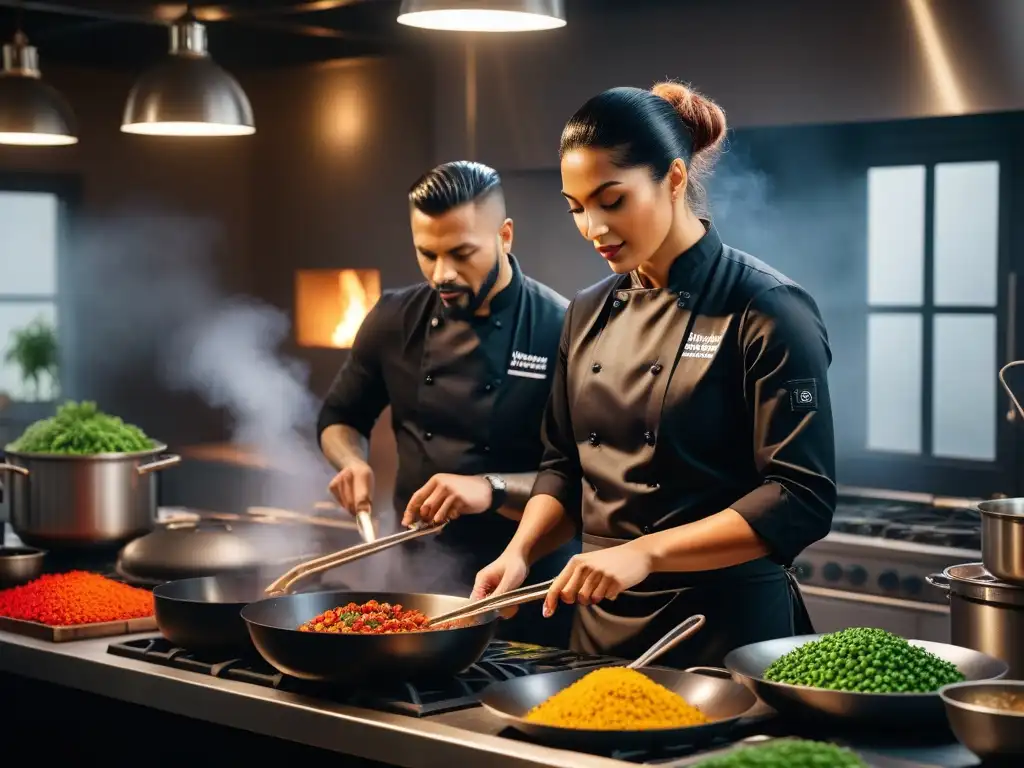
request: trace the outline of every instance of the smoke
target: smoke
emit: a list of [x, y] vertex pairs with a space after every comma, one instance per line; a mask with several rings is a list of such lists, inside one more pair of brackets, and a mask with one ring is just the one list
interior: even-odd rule
[[324, 498], [332, 472], [318, 450], [313, 437], [319, 401], [308, 389], [308, 367], [279, 351], [289, 333], [290, 321], [282, 311], [224, 288], [228, 278], [217, 269], [221, 230], [209, 220], [134, 209], [109, 218], [89, 220], [78, 228], [68, 282], [80, 324], [72, 329], [80, 392], [84, 396], [100, 395], [101, 405], [150, 429], [171, 430], [187, 441], [204, 442], [210, 432], [198, 416], [193, 423], [180, 425], [180, 409], [167, 407], [168, 392], [199, 398], [211, 411], [206, 418], [228, 416], [232, 442], [249, 447], [273, 466], [263, 482], [264, 504], [306, 509]]
[[[306, 512], [328, 497], [327, 486], [334, 473], [319, 451], [314, 435], [320, 399], [309, 391], [309, 366], [281, 352], [292, 327], [288, 316], [276, 308], [225, 287], [227, 276], [218, 272], [221, 230], [208, 220], [136, 209], [81, 224], [75, 236], [75, 253], [67, 271], [76, 314], [86, 320], [73, 330], [82, 394], [104, 393], [100, 405], [149, 429], [172, 429], [189, 441], [201, 439], [203, 424], [173, 425], [179, 412], [166, 406], [167, 392], [198, 397], [212, 414], [227, 414], [232, 442], [252, 449], [272, 467], [259, 475], [259, 490], [246, 489], [246, 506], [254, 503]], [[468, 593], [459, 558], [431, 536], [325, 573], [323, 582], [360, 590]], [[268, 583], [308, 555], [358, 543], [356, 532], [324, 535], [324, 529], [290, 524], [284, 533], [278, 526], [260, 526], [251, 534], [269, 558], [263, 573]], [[381, 536], [397, 532], [400, 518], [386, 503], [373, 514]]]

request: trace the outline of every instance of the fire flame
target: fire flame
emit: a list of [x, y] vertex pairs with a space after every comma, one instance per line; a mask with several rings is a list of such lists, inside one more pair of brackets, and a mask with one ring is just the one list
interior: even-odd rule
[[340, 313], [341, 317], [334, 330], [331, 337], [332, 343], [335, 347], [344, 349], [351, 348], [362, 322], [370, 310], [370, 299], [367, 290], [357, 272], [349, 270], [343, 270], [338, 275]]

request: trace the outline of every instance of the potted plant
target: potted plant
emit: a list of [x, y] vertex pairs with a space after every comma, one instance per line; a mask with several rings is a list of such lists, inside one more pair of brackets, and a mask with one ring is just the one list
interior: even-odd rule
[[32, 385], [31, 395], [22, 396], [22, 400], [43, 401], [43, 385], [48, 382], [52, 397], [56, 395], [58, 380], [58, 343], [54, 328], [40, 317], [23, 328], [11, 331], [9, 346], [4, 359], [5, 363], [17, 365], [20, 369], [23, 385]]

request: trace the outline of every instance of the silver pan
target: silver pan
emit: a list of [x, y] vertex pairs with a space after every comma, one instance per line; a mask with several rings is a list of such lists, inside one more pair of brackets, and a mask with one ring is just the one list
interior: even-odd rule
[[[770, 682], [763, 679], [764, 672], [774, 661], [806, 643], [820, 639], [825, 635], [818, 634], [776, 639], [744, 646], [729, 653], [724, 660], [725, 668], [766, 704], [787, 717], [824, 719], [860, 726], [908, 728], [912, 725], [945, 727], [946, 719], [943, 703], [938, 693], [865, 693], [838, 691]], [[955, 665], [968, 681], [999, 679], [1007, 674], [1008, 666], [1005, 662], [977, 651], [948, 644], [916, 640], [909, 640], [911, 644], [922, 648]]]
[[678, 671], [644, 666], [697, 631], [703, 623], [704, 616], [694, 616], [674, 629], [639, 659], [628, 665], [677, 694], [699, 709], [713, 721], [705, 725], [677, 728], [628, 731], [616, 730], [585, 730], [542, 725], [526, 721], [525, 716], [533, 708], [590, 673], [594, 668], [530, 675], [493, 684], [481, 692], [480, 701], [485, 708], [515, 729], [546, 745], [582, 751], [599, 751], [645, 749], [684, 744], [704, 744], [727, 732], [759, 702], [751, 692], [731, 679], [725, 670]]

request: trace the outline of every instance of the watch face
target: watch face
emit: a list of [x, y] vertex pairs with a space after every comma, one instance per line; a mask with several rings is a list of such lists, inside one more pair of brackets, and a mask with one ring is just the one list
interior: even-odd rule
[[493, 488], [496, 490], [504, 491], [506, 488], [506, 484], [503, 478], [491, 476], [488, 478]]

